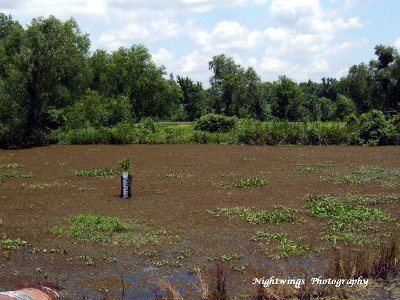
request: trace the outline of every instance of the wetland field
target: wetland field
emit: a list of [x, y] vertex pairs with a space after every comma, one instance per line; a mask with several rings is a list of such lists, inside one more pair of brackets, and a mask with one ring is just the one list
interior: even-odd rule
[[[380, 299], [372, 294], [378, 289], [389, 299], [395, 299], [400, 292], [390, 286], [400, 284], [395, 275], [398, 270], [400, 221], [400, 147], [317, 146], [177, 145], [58, 145], [54, 146], [0, 151], [0, 291], [9, 289], [16, 285], [45, 281], [57, 283], [65, 288], [59, 292], [64, 299], [179, 299], [177, 292], [185, 299], [284, 299], [283, 290], [268, 293], [267, 288], [252, 285], [254, 278], [275, 276], [297, 278], [328, 276], [347, 279], [370, 276], [380, 279], [366, 286], [347, 287], [347, 297], [358, 299]], [[114, 170], [117, 162], [127, 157], [132, 159], [132, 199], [120, 199], [120, 175]], [[384, 257], [382, 247], [387, 243], [393, 248], [388, 263], [395, 262], [389, 275], [378, 273], [376, 259]], [[345, 296], [334, 287], [327, 287], [326, 294]], [[293, 297], [301, 298], [301, 294], [288, 291]]]

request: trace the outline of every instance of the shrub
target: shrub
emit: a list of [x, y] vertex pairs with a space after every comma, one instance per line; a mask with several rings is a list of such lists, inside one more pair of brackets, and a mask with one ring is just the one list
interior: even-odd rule
[[60, 142], [68, 144], [106, 144], [110, 143], [111, 137], [111, 131], [107, 128], [102, 128], [98, 129], [91, 127], [86, 127], [88, 128], [72, 129], [64, 134], [61, 134], [60, 138]]
[[385, 115], [381, 111], [377, 110], [371, 110], [370, 112], [362, 114], [359, 119], [359, 123], [357, 129], [358, 136], [360, 144], [367, 145], [385, 145], [390, 144], [394, 142], [395, 134], [393, 125], [386, 119]]
[[129, 156], [123, 159], [119, 161], [118, 161], [116, 169], [121, 172], [128, 172], [130, 175], [131, 173], [132, 166], [131, 159]]
[[139, 143], [141, 134], [140, 130], [137, 130], [134, 126], [134, 125], [128, 122], [123, 122], [119, 123], [115, 126], [111, 128], [111, 143], [120, 144], [124, 144]]
[[149, 132], [150, 133], [155, 133], [156, 129], [156, 127], [154, 122], [152, 118], [148, 117], [143, 119], [138, 123], [138, 127]]
[[195, 125], [195, 129], [198, 130], [212, 132], [228, 132], [234, 127], [236, 123], [236, 119], [234, 118], [216, 114], [208, 114], [203, 116], [197, 121]]
[[396, 144], [400, 144], [400, 113], [399, 113], [396, 115], [391, 119], [390, 118], [390, 123], [392, 124], [395, 136], [395, 140]]
[[244, 119], [246, 120], [241, 120], [238, 124], [236, 132], [237, 132], [237, 142], [240, 143], [248, 144], [253, 145], [261, 145], [265, 143], [265, 138], [266, 134], [265, 129], [262, 122], [256, 120]]
[[348, 115], [345, 119], [346, 126], [354, 126], [358, 124], [359, 122], [358, 117], [353, 113], [352, 113]]

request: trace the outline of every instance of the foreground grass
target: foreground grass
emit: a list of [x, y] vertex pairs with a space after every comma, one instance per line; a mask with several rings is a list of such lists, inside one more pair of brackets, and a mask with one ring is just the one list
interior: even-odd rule
[[18, 250], [20, 247], [29, 245], [28, 242], [23, 240], [19, 238], [15, 239], [8, 238], [7, 236], [2, 236], [4, 237], [0, 238], [0, 249], [11, 250]]
[[[274, 259], [285, 259], [292, 255], [296, 256], [304, 254], [308, 250], [310, 249], [310, 245], [304, 245], [296, 244], [293, 240], [289, 239], [287, 233], [277, 233], [277, 234], [266, 232], [258, 231], [255, 236], [250, 239], [253, 241], [259, 242], [259, 246], [264, 253], [268, 254], [268, 256]], [[275, 241], [275, 247], [271, 247], [271, 241]]]
[[296, 210], [281, 206], [275, 206], [275, 211], [265, 211], [267, 210], [256, 211], [251, 208], [247, 207], [220, 208], [217, 208], [212, 210], [208, 210], [209, 213], [216, 217], [239, 218], [249, 223], [253, 224], [257, 224], [268, 223], [277, 224], [283, 222], [291, 222], [295, 221], [295, 216]]
[[[328, 196], [324, 195], [314, 196], [309, 195], [303, 198], [306, 203], [306, 212], [311, 216], [316, 218], [329, 220], [323, 229], [322, 240], [332, 242], [336, 245], [337, 242], [342, 242], [346, 244], [379, 244], [382, 238], [390, 237], [394, 231], [393, 223], [396, 219], [389, 213], [373, 207], [366, 207], [366, 205], [397, 203], [398, 199], [398, 195], [387, 195], [389, 196], [373, 195], [368, 196], [360, 195], [348, 195]], [[384, 227], [381, 223], [385, 223]]]
[[320, 176], [321, 181], [326, 181], [331, 182], [335, 184], [359, 184], [371, 182], [378, 182], [384, 187], [393, 187], [397, 186], [397, 182], [400, 178], [400, 168], [388, 168], [380, 166], [374, 165], [362, 165], [358, 166], [355, 166], [350, 174], [341, 175], [337, 174], [331, 174], [327, 176]]
[[256, 177], [251, 177], [249, 178], [241, 179], [231, 182], [227, 183], [223, 183], [222, 182], [221, 187], [225, 189], [240, 188], [249, 189], [251, 188], [262, 187], [268, 183], [266, 180]]
[[117, 217], [113, 217], [91, 214], [79, 214], [71, 217], [69, 221], [71, 225], [67, 226], [56, 225], [50, 230], [55, 234], [62, 235], [84, 241], [89, 241], [99, 243], [107, 243], [117, 245], [133, 245], [138, 246], [149, 243], [159, 243], [162, 236], [167, 236], [168, 232], [166, 230], [150, 231], [148, 225], [140, 222], [130, 221], [124, 221]]
[[332, 218], [341, 221], [364, 221], [369, 220], [388, 221], [393, 220], [393, 216], [387, 213], [375, 208], [368, 208], [360, 205], [343, 203], [334, 198], [327, 196], [308, 196], [304, 198], [307, 203], [307, 211], [311, 216], [319, 218]]
[[79, 170], [75, 170], [73, 174], [76, 176], [85, 177], [104, 178], [112, 178], [120, 174], [113, 168], [99, 168], [97, 169], [89, 169]]

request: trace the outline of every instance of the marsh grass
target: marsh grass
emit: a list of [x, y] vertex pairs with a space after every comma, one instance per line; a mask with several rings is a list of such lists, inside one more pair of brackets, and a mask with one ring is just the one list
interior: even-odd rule
[[15, 170], [21, 168], [21, 165], [17, 163], [10, 163], [8, 164], [0, 164], [0, 169]]
[[361, 205], [367, 205], [369, 206], [386, 204], [387, 205], [393, 205], [399, 203], [400, 203], [400, 194], [367, 194], [363, 195], [357, 194], [341, 194], [334, 197], [336, 198], [340, 201], [344, 203], [355, 203]]
[[196, 130], [193, 123], [184, 123], [164, 122], [154, 123], [153, 128], [149, 128], [140, 123], [134, 124], [122, 123], [110, 128], [84, 128], [74, 129], [67, 131], [58, 131], [53, 134], [56, 141], [63, 144], [132, 144], [136, 143], [147, 144], [238, 144], [265, 145], [318, 145], [349, 144], [351, 141], [351, 134], [344, 123], [332, 122], [287, 122], [283, 121], [265, 122], [248, 119], [238, 119], [236, 126], [227, 132], [212, 132]]
[[[196, 272], [197, 278], [195, 285], [198, 291], [198, 295], [192, 295], [185, 299], [173, 285], [163, 279], [163, 283], [160, 287], [164, 294], [155, 298], [159, 300], [180, 300], [187, 299], [210, 300], [246, 299], [263, 300], [294, 299], [355, 299], [350, 291], [343, 287], [338, 287], [328, 284], [311, 284], [311, 278], [316, 276], [315, 271], [311, 266], [293, 265], [283, 268], [281, 261], [276, 261], [266, 266], [255, 265], [248, 269], [250, 273], [246, 275], [251, 278], [264, 279], [286, 279], [286, 283], [265, 285], [261, 282], [254, 284], [247, 283], [239, 293], [239, 296], [232, 296], [228, 293], [231, 287], [230, 275], [229, 270], [233, 271], [227, 263], [217, 262], [213, 268], [198, 268]], [[322, 278], [339, 279], [346, 279], [363, 277], [365, 279], [384, 279], [397, 276], [400, 270], [400, 249], [397, 237], [393, 237], [389, 242], [381, 242], [380, 247], [358, 249], [353, 247], [335, 248], [328, 253], [328, 268], [324, 271], [318, 273]], [[264, 233], [263, 235], [273, 238], [277, 236]], [[300, 284], [301, 279], [304, 279], [304, 283]], [[296, 289], [296, 284], [300, 285]]]
[[400, 168], [386, 168], [381, 166], [373, 165], [361, 165], [356, 167], [350, 174], [341, 175], [333, 173], [326, 176], [320, 176], [321, 181], [326, 181], [331, 182], [337, 184], [360, 184], [370, 182], [379, 182], [381, 185], [389, 187], [398, 185], [396, 181], [400, 178]]
[[398, 276], [400, 269], [400, 249], [398, 240], [398, 236], [395, 236], [387, 242], [383, 242], [376, 248], [336, 248], [332, 250], [330, 254], [327, 275], [333, 278], [356, 278], [361, 276], [365, 278], [378, 278], [385, 279], [389, 276]]
[[269, 183], [265, 180], [257, 177], [249, 177], [251, 178], [240, 179], [232, 182], [226, 183], [221, 183], [220, 186], [225, 189], [242, 188], [247, 189], [259, 187], [262, 187]]
[[147, 225], [143, 223], [131, 221], [124, 221], [117, 217], [113, 217], [91, 214], [78, 214], [70, 218], [70, 227], [57, 225], [50, 230], [55, 234], [74, 238], [78, 240], [95, 242], [98, 243], [107, 243], [115, 245], [134, 245], [138, 246], [149, 243], [158, 243], [162, 236], [168, 236], [169, 234], [166, 230], [150, 231]]
[[76, 187], [73, 183], [69, 181], [64, 181], [64, 182], [57, 180], [55, 180], [51, 182], [33, 183], [31, 184], [24, 183], [23, 186], [24, 189], [34, 190], [38, 190], [51, 188], [60, 187], [68, 187], [72, 188]]
[[[310, 245], [304, 245], [296, 244], [293, 240], [289, 239], [287, 233], [272, 233], [259, 231], [250, 239], [253, 241], [259, 242], [259, 246], [262, 250], [264, 252], [269, 255], [270, 258], [277, 259], [285, 259], [291, 256], [296, 255], [301, 255], [305, 252], [310, 249]], [[275, 243], [270, 244], [272, 240]]]
[[224, 254], [220, 254], [219, 259], [222, 262], [227, 262], [235, 260], [240, 260], [244, 257], [243, 256], [242, 254], [230, 253], [222, 253]]
[[337, 220], [346, 221], [365, 221], [369, 220], [388, 221], [393, 220], [393, 216], [388, 213], [375, 208], [369, 208], [364, 206], [353, 204], [343, 203], [336, 198], [328, 196], [314, 196], [308, 195], [304, 199], [307, 203], [306, 209], [309, 215], [313, 217], [322, 218], [332, 218]]
[[17, 174], [14, 172], [3, 172], [1, 173], [0, 174], [0, 183], [5, 181], [6, 178], [10, 178], [15, 177], [13, 178], [17, 177]]
[[332, 164], [318, 163], [314, 164], [310, 164], [312, 165], [306, 164], [296, 164], [294, 169], [295, 169], [296, 172], [301, 173], [318, 172], [329, 166], [333, 166]]
[[100, 168], [96, 169], [89, 169], [79, 170], [75, 170], [73, 174], [76, 176], [85, 177], [104, 178], [112, 178], [120, 174], [118, 171], [112, 168]]
[[174, 172], [176, 173], [169, 173], [165, 175], [165, 177], [170, 178], [180, 179], [188, 176], [188, 174], [179, 172]]
[[24, 246], [28, 246], [29, 244], [28, 242], [19, 238], [15, 239], [11, 239], [6, 236], [2, 236], [4, 237], [0, 238], [0, 247], [1, 249], [10, 250], [16, 250], [20, 249], [20, 247]]
[[20, 175], [22, 179], [23, 178], [33, 178], [34, 176], [33, 172], [26, 172], [28, 173], [24, 173]]
[[210, 214], [216, 217], [235, 218], [239, 218], [249, 223], [254, 224], [270, 223], [274, 224], [278, 224], [282, 222], [294, 222], [295, 220], [296, 210], [279, 205], [274, 207], [276, 209], [273, 211], [268, 211], [264, 210], [256, 211], [251, 208], [247, 207], [220, 208], [218, 208], [211, 210], [207, 210]]
[[[397, 202], [397, 195], [384, 196], [378, 195], [373, 196], [355, 195], [339, 195], [335, 197], [331, 196], [307, 196], [304, 198], [307, 203], [306, 210], [309, 215], [313, 217], [328, 219], [329, 221], [323, 230], [322, 240], [333, 242], [334, 246], [338, 242], [343, 242], [344, 244], [363, 245], [375, 245], [380, 243], [380, 236], [390, 236], [390, 222], [396, 220], [392, 215], [379, 209], [366, 207], [365, 205], [371, 205], [380, 203]], [[388, 230], [382, 234], [382, 222], [386, 222], [385, 229]]]

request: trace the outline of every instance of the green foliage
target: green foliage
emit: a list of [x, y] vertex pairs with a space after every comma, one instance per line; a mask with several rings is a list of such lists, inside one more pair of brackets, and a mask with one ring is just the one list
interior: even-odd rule
[[322, 170], [324, 168], [328, 166], [327, 164], [326, 164], [317, 163], [312, 165], [300, 164], [296, 164], [295, 169], [296, 172], [318, 172]]
[[395, 134], [394, 129], [391, 123], [387, 120], [385, 116], [381, 111], [375, 110], [371, 110], [370, 112], [361, 114], [358, 121], [356, 130], [357, 130], [358, 137], [360, 144], [367, 145], [383, 145], [392, 144], [395, 138], [394, 136]]
[[116, 170], [117, 169], [120, 172], [128, 172], [128, 174], [131, 174], [132, 165], [131, 158], [129, 157], [127, 157], [123, 159], [119, 161], [118, 161]]
[[292, 255], [300, 255], [304, 253], [306, 251], [310, 249], [310, 245], [300, 245], [289, 239], [285, 238], [278, 240], [278, 245], [277, 243], [276, 250], [277, 254], [276, 254], [271, 257], [278, 259], [286, 258]]
[[162, 237], [169, 234], [165, 230], [153, 231], [149, 231], [145, 224], [131, 221], [124, 221], [117, 217], [113, 217], [91, 214], [78, 214], [70, 218], [70, 225], [69, 227], [57, 225], [50, 230], [57, 235], [62, 235], [80, 240], [101, 243], [110, 243], [114, 245], [134, 245], [138, 246], [149, 243], [158, 243]]
[[343, 203], [332, 198], [328, 196], [308, 196], [304, 198], [307, 203], [307, 211], [311, 216], [319, 218], [332, 218], [341, 221], [353, 221], [351, 222], [360, 221], [373, 220], [386, 221], [394, 219], [390, 214], [375, 208], [369, 208], [362, 206], [353, 204]]
[[335, 119], [339, 120], [340, 121], [344, 121], [346, 118], [348, 116], [355, 113], [356, 111], [356, 107], [353, 101], [350, 99], [344, 96], [344, 95], [339, 94], [337, 95], [336, 104], [336, 108], [334, 113]]
[[213, 210], [208, 210], [209, 213], [217, 217], [234, 217], [242, 219], [249, 223], [254, 224], [259, 224], [268, 223], [277, 224], [283, 222], [293, 222], [295, 219], [295, 215], [296, 211], [292, 209], [281, 206], [276, 206], [274, 211], [267, 211], [263, 210], [259, 211], [255, 211], [250, 208], [246, 207], [221, 208], [217, 208]]
[[228, 262], [234, 260], [239, 260], [243, 258], [243, 255], [238, 254], [234, 253], [224, 253], [219, 256], [219, 260], [223, 262]]
[[275, 234], [267, 232], [258, 231], [255, 236], [250, 239], [253, 241], [258, 241], [256, 242], [265, 241], [276, 241], [275, 249], [269, 249], [265, 251], [268, 253], [272, 252], [275, 253], [271, 255], [272, 258], [277, 259], [281, 259], [286, 258], [292, 255], [302, 255], [305, 251], [309, 250], [310, 246], [308, 245], [298, 245], [293, 241], [289, 239], [287, 233], [279, 233]]
[[68, 144], [106, 144], [110, 143], [112, 134], [108, 128], [102, 128], [98, 129], [91, 127], [82, 128], [72, 129], [65, 132], [60, 132], [58, 138], [61, 143]]
[[332, 182], [336, 184], [359, 184], [374, 181], [378, 182], [382, 185], [385, 183], [395, 183], [398, 175], [400, 173], [400, 169], [396, 168], [386, 168], [381, 166], [373, 165], [361, 165], [355, 167], [353, 171], [349, 174], [339, 175], [334, 173], [327, 176], [322, 176], [319, 178], [323, 181], [328, 181]]
[[0, 238], [0, 247], [1, 249], [10, 250], [18, 250], [20, 247], [29, 245], [28, 244], [28, 242], [20, 239], [21, 238], [13, 239], [7, 238], [6, 236], [2, 236], [4, 237]]
[[68, 181], [66, 181], [62, 182], [58, 180], [56, 180], [49, 182], [45, 182], [28, 184], [24, 183], [23, 185], [24, 189], [36, 190], [40, 189], [44, 189], [58, 187], [76, 187], [72, 182]]
[[[0, 13], [0, 147], [6, 147], [53, 143], [83, 144], [102, 143], [106, 144], [151, 143], [208, 143], [274, 145], [297, 144], [343, 144], [382, 145], [400, 143], [400, 131], [396, 117], [389, 121], [376, 111], [363, 115], [370, 109], [378, 109], [388, 116], [398, 113], [400, 100], [400, 57], [396, 48], [379, 45], [375, 47], [376, 60], [351, 67], [348, 74], [339, 81], [332, 78], [322, 78], [320, 83], [311, 81], [298, 83], [286, 76], [280, 76], [275, 82], [263, 82], [252, 67], [245, 69], [231, 58], [221, 54], [213, 57], [209, 64], [212, 75], [210, 79], [210, 89], [205, 90], [200, 82], [193, 82], [190, 78], [178, 76], [177, 81], [165, 78], [165, 68], [156, 66], [148, 49], [141, 44], [107, 53], [104, 49], [89, 53], [90, 39], [82, 33], [74, 19], [62, 21], [54, 17], [33, 19], [29, 26], [23, 27], [11, 17]], [[193, 121], [200, 118], [195, 125], [196, 132], [190, 127], [160, 126], [148, 118], [165, 121]], [[337, 123], [320, 124], [314, 121], [328, 121], [347, 120], [347, 126]], [[355, 113], [361, 114], [360, 119], [349, 121], [348, 116]], [[247, 120], [248, 118], [275, 122], [265, 123]], [[247, 119], [237, 121], [232, 116]]]
[[[1, 101], [6, 102], [10, 99], [15, 102], [10, 107], [12, 111], [11, 118], [6, 119], [5, 130], [6, 135], [1, 142], [8, 145], [17, 144], [33, 144], [45, 142], [44, 131], [56, 125], [50, 123], [54, 120], [53, 108], [62, 108], [72, 103], [81, 95], [85, 88], [86, 61], [89, 51], [89, 41], [86, 35], [82, 35], [76, 22], [72, 19], [63, 22], [53, 17], [33, 19], [30, 25], [25, 29], [15, 25], [9, 32], [10, 38], [18, 36], [18, 46], [10, 51], [7, 62], [2, 62], [1, 67], [4, 71], [0, 77], [7, 82], [7, 87]], [[0, 39], [0, 48], [9, 46], [6, 40]], [[7, 139], [8, 134], [15, 134], [17, 138]]]
[[195, 127], [196, 130], [199, 130], [211, 132], [220, 132], [224, 133], [228, 132], [234, 127], [236, 123], [236, 119], [234, 118], [221, 115], [213, 114], [208, 114], [203, 116], [196, 122]]
[[190, 78], [186, 77], [182, 77], [178, 76], [177, 81], [182, 91], [182, 102], [184, 110], [184, 116], [185, 114], [184, 120], [189, 121], [193, 121], [197, 119], [202, 115], [203, 115], [206, 110], [207, 101], [207, 97], [205, 92], [200, 82], [194, 83]]
[[[74, 171], [73, 175], [78, 176], [85, 177], [104, 178], [112, 178], [120, 174], [117, 170], [110, 168], [100, 168], [98, 169], [78, 170]], [[128, 161], [121, 161], [118, 163], [118, 167], [122, 167], [120, 164], [123, 163], [123, 167], [126, 167], [127, 167], [126, 163], [128, 162], [130, 165], [130, 158]]]
[[278, 233], [276, 234], [268, 232], [258, 231], [255, 236], [250, 239], [253, 241], [257, 241], [268, 240], [266, 241], [273, 240], [281, 240], [289, 238], [287, 233]]
[[249, 177], [251, 178], [247, 178], [238, 180], [228, 183], [221, 184], [222, 187], [226, 189], [237, 188], [242, 188], [246, 189], [258, 187], [263, 187], [267, 182], [266, 180], [256, 177]]

